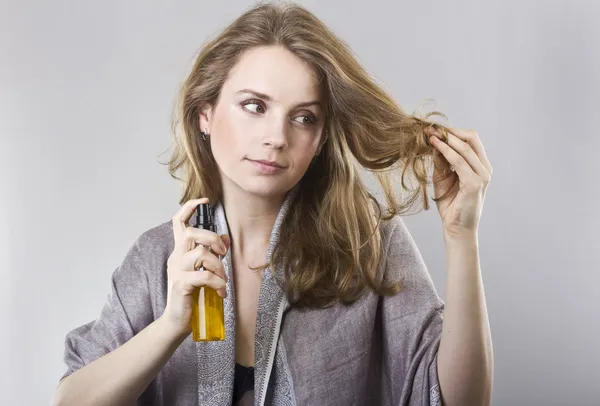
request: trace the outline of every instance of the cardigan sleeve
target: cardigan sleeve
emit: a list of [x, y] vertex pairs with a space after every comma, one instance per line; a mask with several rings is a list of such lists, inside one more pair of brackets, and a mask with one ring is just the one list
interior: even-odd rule
[[67, 334], [65, 340], [64, 359], [67, 369], [61, 380], [100, 357], [114, 350], [126, 342], [154, 320], [143, 254], [140, 249], [138, 238], [127, 253], [121, 264], [116, 268], [111, 277], [110, 293], [97, 319], [88, 323], [75, 328]]
[[388, 237], [383, 239], [387, 247], [384, 252], [386, 256], [384, 277], [388, 280], [402, 280], [402, 289], [397, 295], [380, 297], [380, 305], [383, 336], [384, 392], [392, 405], [413, 406], [442, 406], [437, 369], [437, 355], [442, 329], [444, 303], [438, 295], [420, 252], [406, 226], [398, 215], [390, 220]]

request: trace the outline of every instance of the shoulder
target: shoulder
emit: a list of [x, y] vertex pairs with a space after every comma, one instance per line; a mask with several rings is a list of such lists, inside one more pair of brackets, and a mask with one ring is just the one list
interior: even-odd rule
[[414, 244], [414, 241], [405, 223], [400, 215], [394, 215], [393, 217], [380, 221], [379, 229], [384, 249], [385, 249], [387, 245], [395, 243], [398, 244]]
[[[164, 222], [144, 230], [138, 234], [120, 264], [112, 274], [112, 283], [122, 304], [132, 312], [141, 307], [148, 306], [147, 300], [153, 301], [150, 297], [163, 290], [167, 282], [166, 272], [168, 259], [173, 250], [174, 242], [170, 222]], [[141, 300], [143, 304], [139, 305]]]
[[400, 295], [395, 296], [395, 299], [385, 298], [387, 303], [395, 308], [404, 307], [408, 313], [417, 311], [414, 309], [427, 309], [433, 307], [437, 309], [443, 308], [443, 301], [438, 294], [425, 261], [415, 241], [401, 217], [397, 215], [390, 219], [381, 222], [382, 250], [383, 278], [389, 281], [401, 281]]
[[173, 250], [174, 244], [174, 240], [171, 221], [166, 221], [152, 227], [141, 232], [134, 241], [126, 256], [124, 263], [136, 264], [135, 266], [147, 271], [154, 269], [161, 270]]
[[426, 273], [426, 268], [424, 260], [408, 228], [400, 215], [396, 215], [391, 218], [380, 222], [380, 228], [382, 255], [382, 261], [385, 265], [385, 274], [387, 278], [397, 279], [398, 278], [404, 278], [411, 275]]
[[159, 252], [163, 249], [171, 251], [174, 245], [174, 241], [172, 225], [172, 221], [166, 221], [147, 229], [140, 234], [135, 241], [135, 243], [140, 251], [144, 251], [148, 253], [153, 252]]

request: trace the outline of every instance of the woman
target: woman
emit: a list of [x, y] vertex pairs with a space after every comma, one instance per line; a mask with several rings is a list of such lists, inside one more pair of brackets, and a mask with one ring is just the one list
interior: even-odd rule
[[[171, 220], [141, 234], [113, 275], [111, 295], [97, 320], [74, 330], [67, 335], [65, 358], [68, 368], [54, 396], [57, 404], [148, 405], [229, 405], [233, 404], [314, 405], [479, 405], [490, 404], [492, 372], [491, 340], [478, 261], [477, 228], [492, 169], [476, 132], [453, 129], [405, 114], [365, 73], [344, 43], [301, 6], [264, 4], [247, 11], [204, 47], [184, 85], [175, 123], [175, 149], [169, 167], [172, 176], [182, 169], [185, 187], [179, 212]], [[446, 307], [437, 295], [419, 251], [399, 215], [423, 197], [427, 209], [428, 168], [433, 164], [434, 191], [444, 230], [448, 268]], [[191, 293], [202, 285], [217, 289], [225, 299], [226, 340], [196, 344], [190, 337]], [[402, 186], [406, 173], [412, 173], [419, 186], [404, 205], [397, 203], [387, 174], [402, 167]], [[214, 203], [219, 234], [188, 226], [200, 202]], [[359, 179], [358, 165], [376, 173], [383, 185], [388, 208], [384, 211]], [[192, 272], [202, 266], [212, 272]]]

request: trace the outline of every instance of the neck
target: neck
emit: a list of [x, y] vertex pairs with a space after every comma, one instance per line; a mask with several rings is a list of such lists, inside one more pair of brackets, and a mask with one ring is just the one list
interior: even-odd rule
[[238, 193], [223, 193], [223, 207], [226, 213], [232, 252], [235, 256], [252, 266], [263, 265], [273, 227], [284, 200], [286, 196], [276, 197], [260, 197], [244, 194], [243, 196]]

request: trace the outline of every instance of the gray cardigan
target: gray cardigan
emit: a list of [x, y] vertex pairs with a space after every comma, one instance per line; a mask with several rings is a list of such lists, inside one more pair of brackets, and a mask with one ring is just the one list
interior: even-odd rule
[[[441, 405], [436, 361], [441, 332], [444, 303], [437, 294], [420, 252], [400, 216], [381, 223], [381, 231], [386, 254], [382, 267], [388, 279], [404, 278], [404, 290], [392, 297], [382, 297], [370, 292], [350, 306], [337, 304], [325, 309], [304, 311], [290, 307], [269, 269], [263, 273], [258, 306], [255, 345], [255, 405], [313, 405], [317, 406], [384, 405], [426, 406]], [[99, 317], [94, 321], [76, 328], [67, 334], [65, 345], [66, 376], [123, 344], [161, 315], [166, 305], [167, 287], [166, 262], [174, 247], [172, 224], [168, 221], [141, 234], [113, 274], [111, 291]], [[235, 294], [232, 281], [231, 259], [229, 252], [223, 260], [228, 277], [227, 296], [225, 301], [226, 339], [218, 342], [196, 343], [188, 336], [138, 400], [139, 405], [231, 405], [232, 399], [235, 358]], [[291, 200], [288, 196], [281, 209], [274, 226], [268, 251], [268, 259], [278, 238], [282, 219], [291, 206]], [[222, 205], [216, 205], [215, 216], [219, 233], [227, 233], [227, 223]]]

